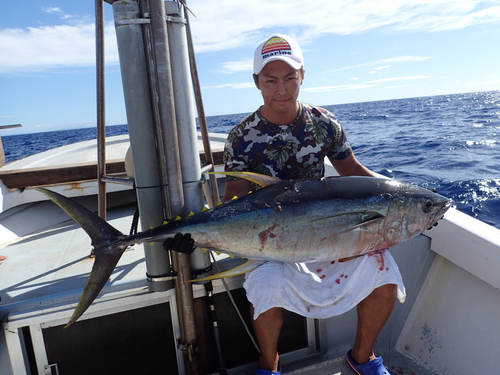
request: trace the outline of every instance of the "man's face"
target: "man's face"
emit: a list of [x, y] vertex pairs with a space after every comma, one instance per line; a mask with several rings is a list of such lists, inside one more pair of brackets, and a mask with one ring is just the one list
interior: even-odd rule
[[273, 61], [267, 64], [255, 79], [255, 83], [258, 89], [260, 89], [264, 100], [264, 106], [261, 111], [264, 117], [276, 124], [277, 120], [288, 121], [279, 124], [285, 124], [292, 121], [296, 117], [298, 110], [298, 105], [297, 101], [304, 74], [304, 69], [296, 70], [285, 62], [279, 61]]

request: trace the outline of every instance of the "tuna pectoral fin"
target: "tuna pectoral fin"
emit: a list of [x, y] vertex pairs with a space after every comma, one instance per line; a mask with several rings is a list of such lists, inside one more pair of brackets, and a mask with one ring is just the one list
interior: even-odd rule
[[122, 246], [118, 248], [114, 248], [112, 252], [107, 252], [103, 254], [97, 253], [95, 259], [93, 267], [80, 300], [71, 318], [65, 327], [66, 328], [73, 324], [90, 306], [104, 286], [108, 280], [120, 258], [127, 246]]
[[280, 179], [275, 177], [264, 175], [252, 172], [211, 172], [208, 174], [221, 174], [245, 179], [249, 181], [257, 184], [262, 187], [279, 183]]
[[221, 272], [202, 279], [198, 279], [190, 280], [190, 282], [194, 282], [205, 281], [220, 279], [229, 277], [238, 276], [244, 274], [253, 270], [262, 264], [268, 262], [261, 260], [248, 260], [248, 261], [239, 266], [238, 266], [227, 271]]
[[329, 227], [336, 233], [342, 233], [356, 229], [360, 229], [367, 226], [375, 225], [384, 220], [385, 216], [377, 212], [366, 211], [368, 212], [357, 212], [345, 214], [335, 215], [308, 220], [308, 224], [313, 224], [320, 227]]

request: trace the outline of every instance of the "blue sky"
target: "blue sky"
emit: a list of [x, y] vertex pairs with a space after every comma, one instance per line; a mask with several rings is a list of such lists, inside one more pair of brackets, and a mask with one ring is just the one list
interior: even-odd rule
[[[251, 112], [261, 105], [262, 99], [252, 80], [252, 62], [253, 52], [258, 43], [274, 32], [291, 35], [299, 41], [304, 52], [306, 75], [299, 99], [317, 105], [326, 105], [500, 89], [500, 5], [499, 1], [444, 0], [311, 0], [307, 2], [292, 0], [217, 1], [189, 0], [188, 4], [196, 16], [191, 19], [200, 78], [207, 115]], [[0, 14], [0, 125], [23, 123], [23, 129], [2, 130], [2, 135], [96, 126], [94, 14], [94, 1], [30, 0], [6, 1]], [[106, 3], [106, 121], [108, 125], [126, 123], [125, 113], [113, 20], [113, 7]]]

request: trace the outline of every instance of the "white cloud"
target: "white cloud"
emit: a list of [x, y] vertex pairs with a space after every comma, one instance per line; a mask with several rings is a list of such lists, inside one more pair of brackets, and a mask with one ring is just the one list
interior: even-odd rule
[[377, 83], [394, 81], [411, 80], [425, 79], [432, 78], [432, 76], [408, 76], [404, 77], [399, 77], [387, 78], [370, 81], [368, 82], [371, 83]]
[[343, 35], [366, 32], [377, 29], [387, 32], [401, 31], [418, 32], [430, 32], [459, 29], [476, 24], [500, 22], [500, 8], [496, 1], [486, 0], [355, 0], [348, 1], [312, 0], [305, 5], [303, 1], [295, 0], [273, 0], [272, 4], [267, 0], [257, 0], [244, 2], [231, 0], [220, 0], [215, 7], [212, 2], [204, 0], [191, 0], [189, 6], [198, 17], [191, 17], [193, 32], [198, 52], [211, 52], [228, 49], [247, 44], [254, 45], [268, 34], [270, 30], [284, 30], [304, 44], [320, 35], [331, 34]]
[[420, 56], [399, 56], [397, 57], [382, 59], [377, 60], [350, 66], [346, 66], [341, 68], [331, 70], [328, 72], [334, 72], [357, 68], [369, 66], [381, 64], [392, 63], [402, 63], [407, 62], [422, 61], [432, 59], [432, 57]]
[[[32, 27], [25, 29], [8, 29], [0, 30], [0, 72], [4, 74], [22, 72], [43, 71], [71, 66], [95, 66], [95, 31], [94, 24], [82, 24], [73, 26], [67, 25]], [[117, 63], [118, 59], [115, 34], [113, 25], [108, 25], [105, 34], [106, 58], [108, 63]]]
[[43, 10], [44, 11], [48, 13], [62, 13], [63, 11], [58, 7], [46, 7], [42, 8]]
[[301, 91], [314, 93], [323, 92], [340, 91], [351, 90], [362, 89], [376, 86], [378, 85], [370, 84], [351, 84], [353, 85], [349, 85], [327, 86], [322, 86], [305, 88], [301, 89]]
[[[364, 83], [347, 85], [329, 86], [323, 86], [304, 88], [301, 91], [317, 93], [318, 92], [323, 92], [340, 91], [362, 89], [378, 86], [378, 83], [396, 81], [403, 81], [423, 79], [432, 78], [432, 76], [407, 76], [403, 77], [397, 77], [381, 79], [369, 81]], [[387, 88], [407, 87], [405, 86], [391, 86]]]
[[[189, 6], [197, 16], [190, 16], [196, 53], [211, 53], [243, 46], [253, 46], [269, 34], [270, 30], [284, 32], [296, 38], [303, 46], [318, 37], [330, 34], [344, 35], [367, 32], [377, 29], [387, 33], [404, 31], [411, 32], [432, 32], [458, 29], [477, 24], [500, 22], [500, 8], [494, 0], [352, 0], [348, 1], [312, 0], [307, 3], [297, 0], [261, 0], [247, 1], [221, 0], [216, 3], [204, 0], [190, 0]], [[64, 24], [20, 29], [0, 29], [0, 71], [5, 73], [48, 70], [56, 67], [92, 65], [94, 58], [94, 27], [92, 22], [83, 22], [84, 16], [71, 15], [58, 7], [46, 7], [43, 11], [57, 15]], [[116, 64], [117, 55], [113, 24], [106, 31], [107, 60]], [[369, 63], [363, 65], [386, 64], [405, 61], [404, 58], [427, 59], [431, 57], [403, 56]], [[246, 65], [233, 61], [224, 66], [227, 72], [237, 71]], [[349, 69], [353, 67], [345, 67], [336, 70]], [[68, 18], [74, 21], [70, 26]]]
[[58, 14], [60, 17], [60, 19], [69, 19], [73, 17], [74, 16], [72, 16], [58, 7], [46, 7], [42, 8], [44, 12], [54, 14]]
[[251, 59], [240, 59], [242, 60], [234, 61], [229, 61], [222, 64], [221, 69], [217, 72], [225, 74], [230, 74], [243, 71], [252, 71], [253, 69], [253, 60]]

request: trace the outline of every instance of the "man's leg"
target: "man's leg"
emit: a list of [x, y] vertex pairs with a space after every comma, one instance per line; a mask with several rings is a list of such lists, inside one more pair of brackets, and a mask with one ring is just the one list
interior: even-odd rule
[[277, 352], [277, 346], [281, 328], [283, 323], [282, 308], [272, 308], [260, 314], [258, 318], [253, 320], [254, 309], [252, 304], [250, 310], [253, 326], [261, 352], [259, 360], [259, 369], [269, 370], [274, 372], [278, 371], [278, 366], [279, 356]]
[[363, 364], [371, 360], [376, 358], [373, 351], [374, 346], [377, 338], [393, 310], [397, 294], [397, 285], [393, 284], [387, 284], [375, 289], [369, 296], [359, 303], [357, 307], [358, 319], [357, 331], [355, 344], [351, 353], [352, 358], [359, 364]]

